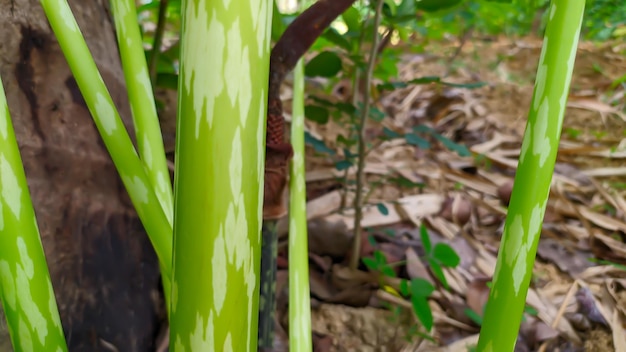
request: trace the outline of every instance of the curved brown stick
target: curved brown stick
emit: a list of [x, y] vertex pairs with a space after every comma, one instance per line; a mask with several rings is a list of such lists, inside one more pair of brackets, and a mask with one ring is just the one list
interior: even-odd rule
[[270, 68], [266, 141], [266, 152], [264, 196], [264, 220], [277, 219], [285, 215], [287, 211], [284, 199], [284, 194], [287, 183], [286, 179], [288, 162], [292, 155], [292, 149], [290, 144], [285, 142], [285, 124], [279, 92], [281, 84], [288, 73], [293, 70], [297, 62], [331, 23], [336, 18], [353, 4], [356, 0], [319, 0], [300, 15], [290, 24], [272, 50], [270, 60]]
[[262, 235], [259, 319], [258, 333], [259, 351], [271, 351], [274, 340], [274, 330], [277, 241], [275, 220], [287, 214], [285, 195], [287, 183], [288, 164], [293, 152], [291, 145], [285, 141], [285, 122], [279, 93], [281, 84], [288, 73], [293, 70], [297, 62], [331, 23], [336, 18], [353, 4], [356, 0], [320, 0], [300, 15], [288, 27], [274, 47], [271, 53], [267, 119], [263, 217], [264, 221]]

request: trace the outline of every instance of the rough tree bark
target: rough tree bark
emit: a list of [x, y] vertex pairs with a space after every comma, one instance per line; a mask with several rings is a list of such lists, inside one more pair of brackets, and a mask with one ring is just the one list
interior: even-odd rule
[[[153, 351], [155, 338], [164, 316], [157, 259], [127, 196], [122, 184], [98, 133], [41, 7], [38, 0], [0, 0], [0, 70], [38, 221], [44, 247], [70, 351]], [[70, 4], [106, 84], [127, 126], [131, 119], [115, 38], [114, 29], [106, 0], [70, 0]], [[8, 332], [0, 327], [0, 351], [7, 351]], [[5, 326], [3, 316], [0, 326]]]

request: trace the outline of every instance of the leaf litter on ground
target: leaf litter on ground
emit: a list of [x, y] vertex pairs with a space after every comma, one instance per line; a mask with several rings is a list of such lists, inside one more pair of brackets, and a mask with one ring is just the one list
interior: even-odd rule
[[[443, 59], [456, 49], [457, 43], [439, 43], [430, 55], [406, 54], [399, 68], [399, 81], [407, 82], [423, 76], [441, 75], [444, 82], [464, 84], [482, 80], [487, 85], [473, 89], [433, 84], [408, 85], [381, 93], [375, 108], [387, 114], [381, 121], [369, 121], [370, 139], [386, 138], [380, 143], [373, 143], [365, 162], [367, 202], [362, 223], [365, 229], [360, 256], [373, 259], [356, 273], [348, 269], [354, 221], [350, 204], [354, 197], [352, 186], [345, 187], [345, 179], [354, 180], [354, 165], [338, 171], [332, 157], [345, 154], [335, 141], [348, 127], [330, 118], [324, 125], [307, 121], [307, 133], [337, 155], [333, 156], [307, 149], [307, 171], [310, 265], [314, 343], [326, 351], [465, 351], [476, 342], [494, 268], [532, 92], [532, 85], [542, 41], [535, 38], [511, 39], [501, 38], [488, 44], [477, 40], [466, 43], [452, 70]], [[581, 42], [563, 129], [563, 134], [532, 280], [527, 299], [527, 308], [518, 339], [516, 351], [626, 351], [624, 323], [626, 318], [626, 184], [623, 160], [626, 156], [625, 97], [608, 91], [612, 80], [626, 73], [626, 58], [615, 53], [611, 43], [600, 45]], [[431, 339], [419, 325], [409, 299], [402, 294], [404, 280], [422, 279], [435, 289], [427, 303], [434, 319]], [[446, 243], [459, 254], [460, 266], [440, 269], [449, 289], [442, 285], [426, 255], [436, 243]], [[286, 85], [282, 94], [288, 110], [290, 88]], [[432, 243], [425, 244], [419, 230], [425, 228]], [[439, 250], [443, 260], [452, 260], [447, 249]], [[338, 90], [345, 94], [350, 85], [342, 81]], [[592, 69], [596, 63], [603, 67], [602, 75]], [[341, 95], [323, 98], [341, 102]], [[283, 309], [281, 323], [286, 324], [286, 313]], [[383, 266], [389, 275], [380, 274]], [[286, 225], [280, 233], [287, 235]]]

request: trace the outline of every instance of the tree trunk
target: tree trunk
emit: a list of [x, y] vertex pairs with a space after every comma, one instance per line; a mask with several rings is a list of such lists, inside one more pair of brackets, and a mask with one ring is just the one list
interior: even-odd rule
[[[68, 345], [70, 351], [154, 351], [155, 338], [161, 323], [165, 319], [159, 283], [160, 277], [156, 256], [105, 148], [38, 0], [0, 0], [0, 72], [4, 85], [17, 139], [19, 145]], [[114, 29], [106, 0], [70, 0], [70, 5], [113, 99], [128, 127], [131, 119], [115, 38]], [[0, 351], [10, 350], [4, 343], [9, 340], [3, 316], [0, 326]]]

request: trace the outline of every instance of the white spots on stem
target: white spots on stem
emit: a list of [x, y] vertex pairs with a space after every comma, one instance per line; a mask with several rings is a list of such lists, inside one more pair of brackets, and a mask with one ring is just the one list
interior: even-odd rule
[[142, 179], [137, 176], [122, 175], [122, 178], [130, 195], [134, 200], [143, 204], [147, 204], [149, 199], [148, 196], [148, 186], [144, 183]]
[[0, 281], [3, 285], [0, 285], [0, 290], [3, 294], [5, 301], [9, 308], [13, 310], [16, 309], [16, 298], [17, 300], [15, 281], [8, 262], [5, 260], [0, 260]]
[[6, 98], [2, 85], [1, 87], [2, 83], [0, 80], [0, 134], [3, 140], [6, 140], [8, 136], [8, 130], [10, 115]]
[[48, 303], [48, 307], [50, 315], [50, 317], [52, 317], [55, 319], [52, 319], [56, 328], [61, 328], [61, 325], [60, 318], [56, 301], [52, 284], [50, 280], [48, 280], [48, 296], [49, 298]]
[[551, 2], [550, 11], [549, 17], [551, 21], [553, 19], [557, 9], [557, 6], [555, 2]]
[[119, 39], [125, 39], [128, 46], [131, 46], [132, 42], [131, 36], [127, 34], [126, 20], [125, 17], [129, 16], [130, 8], [130, 2], [125, 1], [121, 0], [113, 0], [112, 4], [117, 13], [114, 13], [114, 19], [118, 26], [122, 30], [117, 33]]
[[231, 153], [229, 167], [230, 189], [234, 199], [238, 198], [238, 196], [242, 191], [242, 172], [243, 164], [242, 155], [243, 151], [242, 147], [241, 128], [237, 126], [235, 132], [231, 146]]
[[62, 18], [63, 19], [68, 30], [71, 30], [72, 32], [79, 33], [79, 29], [69, 6], [66, 0], [57, 0], [57, 2], [54, 6], [49, 4], [49, 7], [53, 6], [58, 9]]
[[[205, 326], [203, 317], [198, 313], [196, 316], [195, 326], [194, 330], [190, 335], [190, 351], [204, 351], [208, 352], [215, 351], [213, 335], [213, 316], [212, 311]], [[175, 351], [179, 351], [178, 347]], [[183, 348], [179, 350], [185, 350]], [[177, 344], [178, 346], [178, 339]]]
[[228, 42], [227, 58], [224, 69], [226, 81], [227, 92], [233, 107], [239, 106], [239, 115], [241, 123], [241, 127], [245, 128], [252, 97], [252, 84], [250, 76], [250, 68], [249, 51], [247, 46], [243, 46], [241, 28], [238, 18], [229, 30], [227, 42]]
[[23, 266], [24, 271], [29, 280], [33, 279], [34, 273], [34, 265], [32, 260], [28, 252], [28, 249], [23, 237], [19, 236], [17, 239], [17, 246], [20, 260]]
[[29, 323], [31, 328], [37, 335], [41, 344], [44, 344], [46, 336], [48, 335], [47, 322], [43, 316], [32, 296], [28, 275], [19, 263], [16, 268], [16, 288], [18, 303], [20, 307]]
[[224, 345], [222, 349], [223, 352], [232, 352], [233, 350], [233, 346], [231, 333], [229, 332], [228, 332], [224, 342]]
[[547, 134], [550, 116], [550, 110], [549, 99], [544, 99], [537, 112], [537, 118], [533, 126], [532, 132], [533, 152], [534, 154], [539, 156], [539, 167], [543, 167], [551, 152], [552, 148], [549, 136]]
[[212, 276], [213, 298], [213, 305], [215, 309], [218, 316], [223, 306], [228, 288], [227, 281], [228, 283], [228, 277], [226, 253], [224, 233], [219, 233], [214, 242], [212, 259], [211, 264]]
[[148, 169], [153, 169], [153, 155], [149, 138], [147, 134], [144, 134], [142, 140], [142, 159], [146, 165]]
[[23, 319], [19, 319], [18, 328], [18, 333], [20, 345], [22, 351], [34, 351], [32, 337], [31, 332]]
[[224, 53], [226, 41], [224, 26], [220, 21], [214, 9], [210, 19], [206, 8], [196, 8], [206, 6], [205, 1], [198, 4], [189, 3], [186, 7], [186, 22], [183, 35], [185, 41], [192, 45], [183, 45], [181, 54], [182, 62], [182, 77], [187, 95], [193, 93], [193, 114], [195, 118], [195, 138], [199, 138], [200, 123], [204, 116], [206, 122], [211, 129], [213, 124], [215, 99], [224, 90], [224, 78], [222, 74], [222, 68], [224, 64]]
[[95, 106], [96, 114], [104, 131], [107, 135], [111, 136], [117, 128], [117, 122], [115, 109], [111, 100], [110, 97], [105, 97], [101, 92], [97, 92]]
[[515, 292], [518, 292], [525, 273], [524, 257], [523, 253], [527, 251], [525, 239], [525, 231], [522, 216], [517, 214], [506, 231], [508, 232], [506, 237], [503, 236], [506, 242], [503, 255], [508, 266], [512, 268], [512, 271], [514, 287]]
[[17, 220], [20, 218], [21, 208], [22, 189], [18, 181], [17, 176], [14, 171], [10, 162], [6, 159], [5, 155], [0, 155], [0, 187], [2, 187], [2, 197], [4, 202], [9, 208]]

